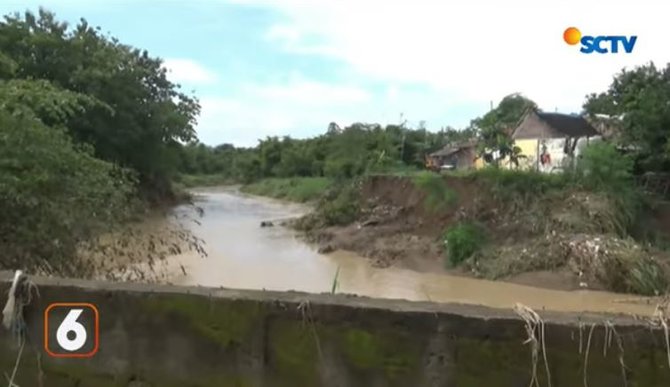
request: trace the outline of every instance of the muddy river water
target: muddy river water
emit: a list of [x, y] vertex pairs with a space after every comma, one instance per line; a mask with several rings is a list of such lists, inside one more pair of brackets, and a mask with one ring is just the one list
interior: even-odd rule
[[[204, 241], [208, 256], [203, 258], [190, 253], [171, 258], [171, 265], [184, 265], [186, 276], [179, 270], [172, 270], [175, 274], [170, 282], [177, 284], [249, 289], [290, 290], [320, 293], [330, 291], [339, 267], [337, 292], [384, 298], [476, 304], [510, 309], [517, 301], [538, 310], [615, 312], [651, 315], [653, 307], [630, 296], [590, 290], [568, 291], [550, 290], [496, 281], [490, 281], [438, 273], [419, 272], [397, 268], [374, 268], [368, 260], [351, 253], [341, 252], [325, 255], [317, 253], [315, 249], [301, 241], [293, 231], [280, 226], [261, 228], [260, 221], [276, 221], [297, 216], [309, 210], [299, 205], [244, 195], [231, 188], [197, 191], [197, 205], [205, 211], [198, 224], [188, 223], [193, 232]], [[179, 214], [193, 210], [184, 207], [176, 210]]]

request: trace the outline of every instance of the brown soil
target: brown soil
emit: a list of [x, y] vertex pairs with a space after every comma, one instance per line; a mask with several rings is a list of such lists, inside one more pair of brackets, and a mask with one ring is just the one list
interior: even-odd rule
[[[599, 230], [578, 223], [583, 220], [600, 216], [606, 206], [598, 197], [584, 193], [574, 193], [556, 200], [552, 212], [520, 215], [494, 201], [485, 186], [480, 182], [468, 177], [444, 176], [448, 187], [457, 193], [458, 200], [456, 204], [439, 211], [433, 210], [426, 206], [426, 193], [417, 187], [410, 177], [374, 176], [364, 181], [361, 188], [362, 214], [357, 221], [348, 226], [321, 228], [308, 232], [308, 239], [317, 244], [323, 253], [339, 250], [352, 251], [370, 259], [376, 267], [397, 266], [420, 271], [443, 272], [468, 276], [475, 275], [476, 265], [463, 265], [464, 268], [448, 269], [442, 242], [444, 230], [463, 219], [471, 219], [474, 213], [478, 220], [486, 223], [491, 239], [502, 248], [493, 254], [502, 256], [501, 265], [524, 269], [503, 269], [497, 279], [528, 285], [565, 290], [584, 288], [601, 289], [605, 287], [596, 273], [586, 279], [588, 265], [608, 258], [587, 256], [595, 243], [601, 243], [603, 248], [622, 243], [616, 240], [610, 241], [609, 236], [602, 237]], [[560, 234], [561, 230], [569, 229], [576, 224], [587, 231]], [[670, 211], [666, 211], [658, 220], [661, 224], [670, 225]], [[527, 264], [528, 260], [538, 260], [537, 268]], [[591, 260], [584, 266], [580, 266], [585, 260]], [[547, 229], [547, 224], [556, 228]]]
[[372, 260], [373, 265], [377, 267], [399, 266], [419, 271], [462, 273], [460, 270], [446, 270], [440, 238], [445, 226], [456, 222], [464, 212], [475, 205], [474, 193], [478, 188], [472, 183], [459, 178], [447, 178], [449, 187], [457, 192], [459, 199], [459, 206], [440, 212], [432, 211], [425, 206], [426, 194], [415, 186], [412, 180], [404, 177], [382, 176], [374, 176], [364, 182], [361, 189], [361, 195], [363, 203], [363, 214], [357, 222], [347, 226], [329, 227], [311, 231], [308, 239], [318, 244], [321, 251], [346, 250], [355, 252]]

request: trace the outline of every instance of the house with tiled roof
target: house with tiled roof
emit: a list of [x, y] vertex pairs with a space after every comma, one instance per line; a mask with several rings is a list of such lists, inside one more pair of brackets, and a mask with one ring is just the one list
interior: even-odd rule
[[534, 169], [545, 172], [552, 172], [564, 170], [580, 153], [591, 141], [599, 140], [601, 136], [591, 123], [580, 115], [542, 112], [538, 110], [529, 110], [522, 118], [512, 133], [512, 137], [524, 156], [522, 160], [522, 167], [529, 169]]
[[482, 162], [477, 156], [476, 141], [472, 140], [447, 145], [441, 149], [428, 155], [426, 159], [426, 164], [427, 168], [435, 170], [462, 170], [478, 168], [482, 166]]

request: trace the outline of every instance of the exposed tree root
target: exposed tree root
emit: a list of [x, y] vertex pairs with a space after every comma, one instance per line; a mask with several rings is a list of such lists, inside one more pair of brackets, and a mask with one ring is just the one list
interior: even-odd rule
[[657, 305], [653, 316], [652, 323], [654, 325], [659, 326], [663, 329], [665, 340], [666, 353], [667, 357], [668, 365], [670, 368], [670, 332], [669, 330], [667, 312], [669, 304], [667, 300], [663, 300], [665, 301]]
[[[532, 366], [532, 370], [530, 386], [540, 387], [539, 381], [537, 377], [537, 366], [540, 348], [542, 349], [542, 353], [545, 366], [548, 387], [551, 387], [551, 376], [547, 357], [545, 341], [545, 327], [544, 322], [538, 314], [530, 308], [517, 302], [514, 308], [515, 312], [525, 321], [525, 328], [529, 338], [523, 344], [531, 344]], [[539, 339], [537, 335], [538, 327], [539, 329]]]
[[621, 337], [616, 330], [616, 329], [612, 323], [608, 321], [607, 324], [611, 325], [610, 326], [610, 330], [613, 334], [616, 340], [617, 346], [619, 350], [619, 354], [618, 358], [621, 368], [623, 384], [624, 387], [628, 386], [626, 369], [627, 369], [624, 359], [624, 352], [623, 341]]
[[586, 348], [584, 356], [584, 372], [583, 377], [584, 387], [588, 387], [588, 359], [589, 355], [592, 336], [594, 330], [596, 326], [595, 322], [591, 326], [587, 340]]

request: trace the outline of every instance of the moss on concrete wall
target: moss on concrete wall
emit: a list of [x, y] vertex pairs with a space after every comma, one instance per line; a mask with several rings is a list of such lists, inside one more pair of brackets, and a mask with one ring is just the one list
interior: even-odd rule
[[[44, 385], [49, 387], [130, 386], [131, 381], [142, 381], [147, 386], [253, 387], [260, 386], [379, 386], [514, 387], [529, 384], [531, 372], [531, 348], [523, 343], [527, 339], [522, 320], [499, 311], [478, 308], [411, 304], [413, 303], [318, 295], [231, 291], [180, 293], [177, 288], [159, 292], [130, 288], [104, 289], [98, 284], [87, 287], [40, 283], [40, 302], [32, 306], [32, 312], [27, 315], [33, 347], [26, 349], [19, 372], [18, 384], [22, 386], [36, 385], [37, 365], [35, 349], [41, 351], [41, 315], [46, 305], [55, 301], [95, 302], [100, 311], [100, 351], [93, 359], [49, 359], [43, 353]], [[627, 320], [616, 328], [622, 339], [628, 387], [667, 387], [670, 376], [662, 332]], [[586, 341], [586, 332], [582, 332], [581, 353], [576, 318], [563, 315], [546, 327], [547, 349], [553, 387], [571, 387], [583, 385]], [[587, 375], [589, 387], [608, 387], [624, 385], [616, 339], [608, 340], [603, 324], [594, 329], [589, 352]], [[0, 338], [0, 365], [5, 371], [13, 368], [17, 349], [13, 338], [5, 333]], [[542, 357], [537, 367], [541, 383], [546, 386]], [[470, 315], [475, 308], [480, 315]]]
[[225, 303], [219, 302], [210, 298], [195, 297], [184, 294], [175, 294], [170, 297], [151, 297], [143, 301], [145, 313], [161, 314], [168, 318], [177, 318], [185, 320], [195, 330], [210, 339], [225, 346], [229, 346], [246, 340], [265, 315], [264, 305], [260, 303], [255, 303], [231, 300]]

